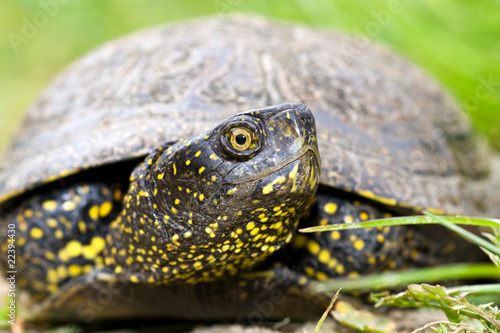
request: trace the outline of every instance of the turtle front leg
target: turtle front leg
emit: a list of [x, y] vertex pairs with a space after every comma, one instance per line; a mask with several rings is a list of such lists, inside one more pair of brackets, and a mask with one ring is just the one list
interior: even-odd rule
[[[75, 277], [91, 271], [94, 267], [102, 265], [103, 261], [101, 253], [105, 245], [105, 237], [109, 224], [116, 216], [122, 205], [122, 193], [119, 184], [91, 183], [81, 183], [39, 194], [27, 199], [2, 215], [0, 241], [2, 252], [7, 254], [7, 229], [10, 225], [15, 231], [16, 263], [15, 268], [19, 273], [19, 285], [31, 292], [34, 298], [40, 300], [50, 293], [58, 290], [62, 284]], [[7, 255], [2, 255], [0, 260], [6, 260]]]
[[[308, 276], [320, 280], [341, 276], [355, 276], [385, 269], [395, 269], [401, 267], [413, 254], [408, 243], [409, 230], [405, 227], [379, 227], [373, 228], [326, 232], [306, 234], [297, 234], [293, 239], [285, 255], [288, 264]], [[310, 214], [301, 220], [300, 225], [302, 227], [359, 222], [392, 216], [389, 213], [367, 202], [362, 202], [336, 197], [325, 191], [319, 191], [312, 206]]]

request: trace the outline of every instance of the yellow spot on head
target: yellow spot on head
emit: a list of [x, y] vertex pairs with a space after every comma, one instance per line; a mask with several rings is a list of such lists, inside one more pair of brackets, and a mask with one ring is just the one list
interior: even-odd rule
[[280, 176], [264, 187], [262, 191], [263, 194], [268, 194], [274, 191], [273, 186], [276, 184], [283, 184], [286, 180], [287, 179], [283, 176]]
[[162, 178], [163, 180], [164, 174], [165, 173], [162, 173], [157, 175], [157, 179], [161, 180]]
[[191, 161], [189, 160], [188, 160], [185, 162], [186, 166], [190, 165]]
[[297, 176], [298, 168], [299, 164], [297, 163], [292, 170], [289, 175], [289, 179], [291, 179], [293, 180], [292, 189], [291, 187], [291, 192], [295, 192], [297, 189]]
[[37, 239], [39, 239], [43, 237], [43, 231], [41, 229], [37, 228], [32, 228], [30, 232], [31, 237]]
[[199, 170], [199, 174], [201, 174], [205, 169], [206, 168], [202, 166]]
[[249, 231], [255, 228], [255, 223], [253, 222], [249, 222], [248, 224], [247, 222], [246, 229], [247, 230]]
[[255, 228], [250, 231], [250, 235], [254, 236], [258, 234], [260, 230], [259, 228]]
[[198, 157], [201, 153], [201, 151], [197, 151], [195, 155], [195, 157]]
[[202, 201], [204, 200], [204, 195], [202, 192], [199, 196], [199, 200]]
[[130, 281], [134, 283], [138, 283], [139, 281], [138, 277], [134, 275], [131, 275], [130, 277]]
[[174, 204], [178, 205], [180, 202], [180, 200], [179, 199], [175, 199]]

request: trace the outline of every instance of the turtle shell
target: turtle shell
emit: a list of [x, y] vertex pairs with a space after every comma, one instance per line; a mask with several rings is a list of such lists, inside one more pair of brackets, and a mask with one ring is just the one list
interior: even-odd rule
[[416, 209], [435, 207], [447, 212], [477, 215], [500, 216], [500, 175], [492, 173], [492, 161], [485, 144], [474, 137], [469, 123], [450, 97], [418, 68], [386, 49], [360, 38], [271, 22], [265, 19], [238, 15], [197, 20], [149, 29], [108, 43], [75, 62], [45, 90], [31, 108], [17, 136], [4, 158], [0, 175], [0, 202], [43, 184], [83, 170], [144, 155], [160, 144], [201, 133], [239, 111], [296, 100], [307, 105], [315, 113], [322, 164], [321, 183], [388, 204]]

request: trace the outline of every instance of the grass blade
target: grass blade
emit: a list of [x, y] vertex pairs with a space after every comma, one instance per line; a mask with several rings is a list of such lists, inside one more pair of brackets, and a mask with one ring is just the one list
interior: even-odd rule
[[[389, 272], [367, 275], [355, 278], [343, 278], [314, 282], [312, 287], [319, 292], [328, 292], [342, 288], [345, 292], [360, 291], [370, 291], [390, 289], [405, 287], [409, 284], [416, 283], [432, 283], [450, 279], [496, 279], [500, 278], [500, 269], [492, 264], [453, 264], [427, 268], [404, 270], [406, 271]], [[500, 294], [500, 287], [497, 292]]]
[[425, 211], [424, 214], [436, 220], [440, 224], [453, 231], [457, 233], [464, 238], [477, 245], [488, 250], [496, 255], [500, 256], [500, 249], [493, 244], [472, 233], [457, 225], [451, 222], [446, 218], [433, 214], [429, 212]]
[[[431, 216], [412, 216], [398, 217], [386, 219], [372, 220], [363, 222], [344, 224], [338, 224], [305, 228], [298, 230], [303, 233], [318, 232], [339, 230], [356, 229], [383, 226], [411, 225], [434, 224], [441, 223], [432, 217], [437, 215], [433, 215]], [[455, 224], [494, 227], [500, 228], [500, 220], [474, 217], [469, 217], [447, 216], [445, 220]]]

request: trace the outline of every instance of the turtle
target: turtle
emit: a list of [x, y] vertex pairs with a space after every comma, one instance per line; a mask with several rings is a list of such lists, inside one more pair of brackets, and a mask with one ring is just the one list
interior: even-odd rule
[[[17, 283], [30, 294], [32, 320], [82, 321], [140, 318], [159, 318], [183, 320], [272, 320], [287, 317], [300, 320], [314, 318], [325, 309], [331, 294], [314, 290], [315, 281], [457, 259], [459, 251], [432, 239], [432, 234], [413, 227], [378, 228], [298, 235], [297, 227], [356, 222], [386, 217], [419, 214], [423, 208], [436, 213], [500, 216], [500, 165], [447, 92], [412, 63], [384, 47], [352, 36], [240, 14], [196, 19], [147, 29], [105, 44], [69, 66], [35, 101], [3, 160], [0, 175], [1, 248], [4, 254], [15, 244]], [[10, 263], [3, 255], [3, 267]]]

